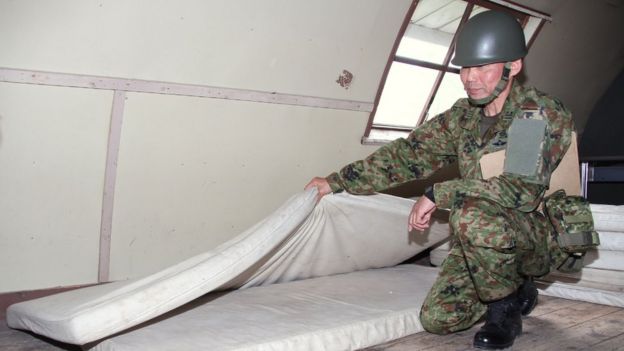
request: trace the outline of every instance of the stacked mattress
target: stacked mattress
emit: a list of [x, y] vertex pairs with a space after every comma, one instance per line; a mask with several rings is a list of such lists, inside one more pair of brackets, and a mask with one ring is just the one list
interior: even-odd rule
[[[564, 273], [555, 271], [544, 277], [540, 278], [539, 283], [542, 293], [553, 296], [615, 306], [624, 307], [624, 206], [590, 204], [594, 221], [595, 230], [599, 233], [601, 243], [598, 248], [587, 253], [584, 260], [585, 265], [581, 272], [575, 273]], [[439, 266], [448, 253], [450, 246], [448, 240], [435, 246], [431, 251], [430, 258], [432, 265]]]

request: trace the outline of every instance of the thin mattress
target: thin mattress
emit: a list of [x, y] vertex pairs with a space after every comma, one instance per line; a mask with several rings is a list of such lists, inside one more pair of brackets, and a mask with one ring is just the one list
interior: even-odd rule
[[[414, 201], [386, 195], [356, 196], [341, 194], [326, 196], [317, 205], [315, 189], [295, 195], [272, 214], [252, 228], [213, 250], [189, 259], [147, 277], [84, 288], [12, 305], [7, 311], [7, 322], [10, 327], [32, 331], [63, 342], [82, 345], [102, 339], [157, 317], [210, 292], [240, 289], [378, 268], [395, 266], [449, 236], [447, 223], [437, 219], [426, 233], [407, 233], [407, 218]], [[428, 285], [424, 284], [418, 287], [426, 293]]]
[[234, 350], [238, 351], [343, 350], [352, 350], [372, 346], [423, 331], [419, 318], [420, 307], [437, 274], [436, 268], [405, 264], [394, 267], [368, 270], [233, 291], [223, 295], [218, 293], [206, 295], [159, 321], [105, 340], [94, 346], [92, 350], [103, 351], [158, 350]]

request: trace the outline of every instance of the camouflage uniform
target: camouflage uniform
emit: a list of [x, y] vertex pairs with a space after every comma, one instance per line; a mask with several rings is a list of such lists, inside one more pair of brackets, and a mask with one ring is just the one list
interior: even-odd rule
[[[347, 165], [339, 172], [326, 177], [334, 193], [343, 190], [356, 194], [369, 194], [413, 180], [426, 178], [440, 168], [453, 162], [458, 161], [461, 178], [434, 184], [434, 194], [436, 206], [450, 210], [449, 224], [453, 233], [453, 245], [437, 279], [422, 307], [421, 321], [426, 330], [436, 333], [447, 333], [469, 328], [486, 312], [488, 302], [498, 300], [516, 291], [526, 275], [539, 276], [547, 273], [551, 267], [550, 250], [554, 248], [550, 235], [551, 228], [544, 216], [537, 210], [553, 172], [570, 144], [573, 125], [571, 114], [555, 99], [533, 88], [526, 88], [514, 83], [498, 121], [486, 133], [482, 139], [480, 135], [480, 109], [470, 105], [467, 99], [460, 99], [451, 108], [411, 132], [407, 138], [398, 139], [380, 148], [365, 159]], [[546, 120], [546, 130], [541, 149], [540, 165], [533, 176], [506, 173], [486, 180], [482, 176], [479, 161], [482, 155], [507, 148], [508, 128], [517, 117]]]

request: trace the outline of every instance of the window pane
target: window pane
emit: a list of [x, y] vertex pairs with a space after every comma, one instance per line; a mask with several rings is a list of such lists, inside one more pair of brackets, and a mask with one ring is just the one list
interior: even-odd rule
[[397, 56], [406, 57], [434, 63], [442, 64], [454, 35], [418, 26], [410, 25], [397, 50]]
[[404, 138], [409, 135], [409, 131], [397, 131], [391, 130], [377, 129], [373, 128], [370, 132], [369, 136], [364, 139], [367, 144], [383, 144], [390, 140], [394, 140], [400, 138]]
[[467, 97], [458, 74], [454, 73], [446, 73], [443, 79], [435, 97], [431, 105], [426, 119], [432, 118], [436, 115], [445, 111], [451, 107], [458, 99]]
[[422, 110], [431, 88], [436, 78], [438, 71], [397, 62], [393, 62], [390, 69], [375, 116], [374, 124], [414, 127]]
[[420, 0], [412, 18], [397, 50], [397, 55], [414, 59], [440, 64], [442, 64], [466, 6], [466, 2], [459, 0]]

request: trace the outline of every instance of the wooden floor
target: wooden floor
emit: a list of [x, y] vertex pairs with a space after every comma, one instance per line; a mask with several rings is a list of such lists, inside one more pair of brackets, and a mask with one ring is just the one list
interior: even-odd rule
[[[523, 318], [523, 333], [514, 343], [512, 350], [550, 351], [573, 350], [624, 350], [624, 309], [620, 308], [544, 296], [540, 295], [538, 307], [528, 316]], [[426, 333], [420, 333], [374, 347], [367, 348], [366, 351], [398, 351], [417, 350], [442, 351], [473, 350], [472, 345], [473, 336], [480, 329], [481, 323], [468, 330], [443, 336]]]
[[[529, 317], [524, 317], [523, 322], [524, 333], [516, 341], [512, 349], [537, 351], [542, 350], [554, 351], [567, 350], [624, 350], [624, 309], [620, 308], [549, 297], [540, 295], [539, 304]], [[365, 351], [409, 351], [419, 350], [442, 351], [472, 350], [472, 339], [480, 324], [471, 329], [450, 335], [440, 336], [423, 332], [384, 344], [368, 348]], [[59, 344], [28, 333], [9, 329], [4, 321], [0, 321], [0, 350], [7, 351], [81, 350], [77, 346]]]

